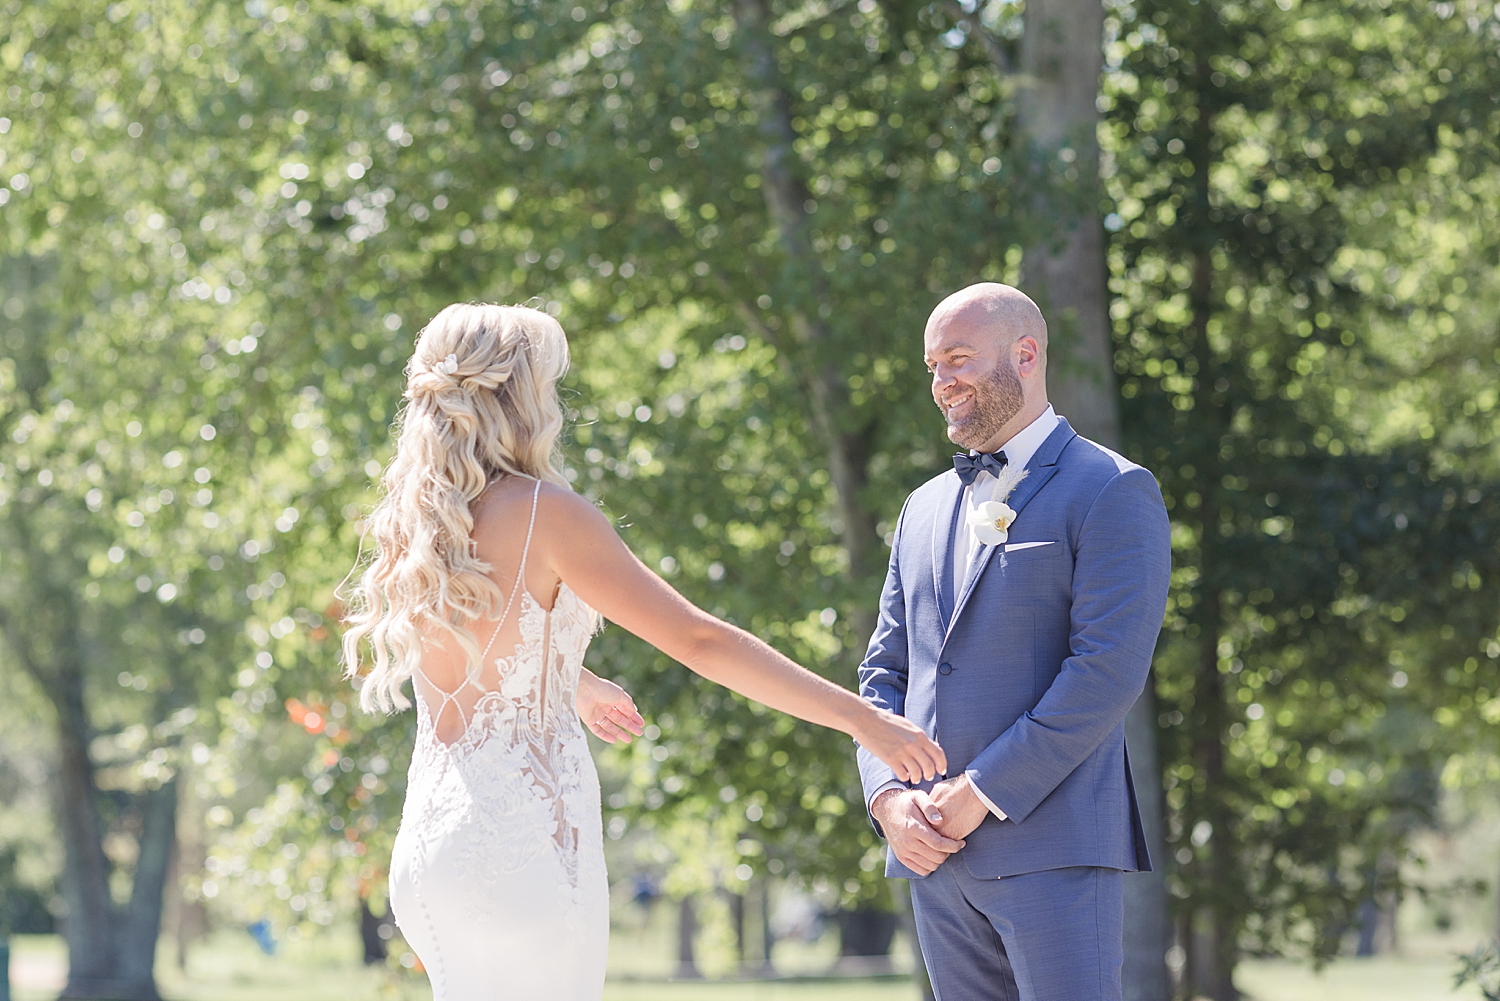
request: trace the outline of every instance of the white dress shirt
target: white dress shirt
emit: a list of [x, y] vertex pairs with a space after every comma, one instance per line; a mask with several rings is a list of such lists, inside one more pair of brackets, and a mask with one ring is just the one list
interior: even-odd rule
[[[968, 524], [967, 514], [982, 503], [993, 499], [993, 490], [997, 481], [994, 475], [981, 469], [971, 485], [964, 487], [960, 504], [963, 514], [954, 536], [952, 593], [956, 602], [967, 583], [972, 561], [981, 551], [974, 529]], [[1050, 404], [1046, 411], [1006, 442], [999, 451], [1005, 454], [1008, 466], [1025, 468], [1035, 453], [1056, 428], [1059, 418]], [[971, 789], [991, 813], [1003, 822], [1008, 816], [979, 790], [972, 773], [966, 773]], [[908, 788], [903, 782], [891, 781], [880, 787], [869, 799], [869, 805], [886, 790]]]
[[[954, 547], [952, 592], [956, 601], [967, 582], [972, 560], [981, 550], [974, 529], [968, 522], [967, 515], [983, 503], [992, 500], [997, 477], [981, 468], [972, 484], [964, 488], [961, 506], [964, 515], [954, 535]], [[1045, 412], [1015, 435], [1000, 450], [1006, 457], [1008, 467], [1024, 468], [1056, 426], [1059, 419], [1050, 404]]]

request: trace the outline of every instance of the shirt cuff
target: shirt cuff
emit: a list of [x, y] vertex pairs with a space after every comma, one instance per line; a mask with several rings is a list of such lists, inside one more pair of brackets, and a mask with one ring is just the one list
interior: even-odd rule
[[873, 794], [868, 798], [867, 805], [867, 811], [870, 811], [873, 817], [873, 805], [877, 798], [885, 792], [892, 789], [904, 790], [908, 788], [905, 784], [899, 781], [892, 780], [877, 788]]
[[965, 776], [971, 789], [977, 797], [991, 813], [1001, 821], [1008, 819], [1006, 813], [991, 801], [980, 789], [975, 778], [975, 773], [966, 771]]

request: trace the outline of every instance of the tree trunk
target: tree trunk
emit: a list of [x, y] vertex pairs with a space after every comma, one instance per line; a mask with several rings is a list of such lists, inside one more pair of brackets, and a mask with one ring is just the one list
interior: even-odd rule
[[1188, 939], [1188, 958], [1185, 996], [1195, 999], [1214, 996], [1214, 956], [1213, 913], [1210, 908], [1202, 907], [1193, 910], [1187, 917]]
[[41, 675], [57, 711], [60, 756], [58, 806], [65, 861], [62, 887], [66, 910], [64, 932], [69, 952], [69, 972], [63, 998], [109, 997], [119, 984], [117, 975], [120, 959], [114, 933], [115, 911], [109, 888], [110, 865], [103, 851], [103, 822], [97, 808], [97, 791], [89, 747], [93, 734], [85, 709], [82, 672], [76, 666], [60, 666], [55, 679]]
[[[60, 999], [108, 999], [112, 1001], [160, 1001], [154, 977], [156, 945], [161, 927], [163, 896], [175, 836], [176, 810], [176, 785], [174, 779], [140, 797], [142, 828], [130, 902], [122, 909], [111, 905], [88, 921], [75, 922], [72, 907], [64, 926], [69, 949], [69, 977]], [[89, 888], [82, 896], [96, 898], [98, 888]], [[102, 889], [107, 897], [107, 883]]]
[[1153, 865], [1153, 872], [1127, 874], [1124, 881], [1125, 922], [1123, 983], [1125, 1001], [1167, 1001], [1172, 995], [1171, 977], [1165, 960], [1171, 937], [1169, 900], [1164, 877], [1168, 861], [1164, 830], [1164, 808], [1160, 767], [1157, 751], [1157, 718], [1153, 676], [1126, 719], [1126, 737], [1131, 759], [1131, 772]]
[[763, 976], [772, 976], [776, 973], [772, 958], [775, 941], [775, 936], [772, 926], [772, 916], [769, 878], [760, 880], [759, 902], [762, 940], [762, 961], [761, 972]]
[[692, 896], [686, 896], [679, 904], [678, 952], [678, 968], [676, 974], [677, 979], [700, 979], [702, 975], [696, 965], [694, 948], [697, 925], [694, 903]]
[[[846, 383], [831, 350], [833, 330], [818, 315], [817, 306], [829, 301], [821, 264], [816, 258], [808, 229], [807, 206], [812, 196], [796, 171], [790, 96], [778, 77], [769, 29], [770, 14], [766, 0], [735, 0], [734, 12], [742, 41], [740, 51], [762, 142], [759, 157], [763, 196], [787, 258], [810, 283], [786, 309], [788, 325], [799, 349], [795, 363], [803, 370], [813, 424], [828, 449], [828, 469], [835, 496], [841, 543], [847, 555], [849, 580], [860, 583], [875, 568], [876, 515], [865, 507], [861, 497], [868, 480], [869, 428], [846, 426], [850, 408]], [[851, 613], [850, 632], [862, 640], [873, 632], [876, 614], [870, 602], [860, 602]]]
[[175, 843], [177, 814], [177, 787], [175, 777], [141, 796], [142, 830], [129, 903], [117, 927], [120, 961], [120, 979], [127, 989], [136, 991], [123, 997], [155, 998], [154, 965], [157, 942], [160, 934], [164, 892]]
[[385, 916], [376, 916], [371, 908], [368, 896], [361, 895], [359, 899], [359, 921], [364, 965], [371, 966], [383, 963], [388, 957], [388, 948], [386, 939], [382, 932], [389, 922], [389, 907]]
[[[1201, 812], [1210, 825], [1207, 844], [1207, 884], [1212, 888], [1207, 910], [1209, 919], [1200, 968], [1212, 1001], [1238, 1001], [1240, 995], [1232, 980], [1237, 958], [1236, 914], [1227, 897], [1237, 881], [1235, 842], [1233, 836], [1234, 819], [1219, 791], [1226, 782], [1223, 735], [1227, 732], [1229, 714], [1223, 677], [1217, 665], [1222, 603], [1219, 593], [1211, 590], [1202, 600], [1199, 664], [1194, 687], [1194, 704], [1208, 716], [1193, 749], [1195, 770], [1204, 776], [1207, 791], [1207, 808]], [[1212, 505], [1204, 505], [1203, 529], [1205, 538], [1217, 515]], [[1212, 565], [1205, 551], [1204, 565]]]
[[898, 914], [868, 906], [853, 909], [842, 909], [836, 914], [840, 932], [840, 955], [845, 957], [882, 958], [889, 956], [893, 937], [899, 922]]
[[727, 892], [732, 927], [734, 932], [736, 955], [736, 970], [743, 970], [748, 957], [745, 922], [745, 908], [746, 898], [742, 893]]
[[1116, 448], [1119, 436], [1102, 225], [1099, 210], [1098, 88], [1102, 64], [1104, 10], [1099, 0], [1027, 0], [1019, 52], [1018, 118], [1043, 189], [1033, 207], [1041, 224], [1053, 228], [1044, 241], [1027, 251], [1023, 260], [1024, 286], [1042, 305], [1056, 351], [1049, 356], [1048, 385], [1050, 398], [1080, 433]]
[[[60, 761], [57, 806], [65, 863], [61, 884], [67, 913], [62, 925], [69, 952], [69, 973], [60, 999], [110, 999], [114, 1001], [160, 1001], [153, 974], [156, 944], [160, 931], [164, 892], [174, 846], [177, 807], [175, 779], [137, 797], [142, 824], [131, 896], [124, 908], [115, 906], [110, 889], [111, 866], [103, 848], [104, 824], [97, 805], [100, 796], [90, 752], [93, 730], [86, 707], [83, 656], [77, 647], [83, 628], [69, 594], [54, 594], [41, 607], [53, 620], [35, 627], [49, 633], [45, 659], [14, 626], [11, 615], [0, 614], [0, 624], [20, 662], [47, 694], [57, 714]], [[48, 554], [28, 553], [32, 560], [46, 560]]]
[[[1238, 959], [1238, 933], [1242, 916], [1238, 909], [1238, 845], [1235, 833], [1236, 818], [1226, 801], [1225, 744], [1232, 719], [1224, 675], [1220, 673], [1218, 645], [1226, 626], [1222, 592], [1218, 584], [1222, 559], [1218, 549], [1220, 518], [1212, 487], [1198, 513], [1202, 568], [1207, 582], [1198, 600], [1195, 619], [1200, 629], [1198, 661], [1194, 682], [1194, 708], [1205, 715], [1192, 749], [1194, 769], [1206, 781], [1205, 807], [1197, 812], [1212, 826], [1207, 854], [1208, 884], [1206, 943], [1198, 966], [1212, 1001], [1237, 1001], [1241, 996], [1232, 979]], [[1214, 405], [1210, 396], [1215, 368], [1208, 345], [1207, 328], [1213, 307], [1214, 268], [1210, 248], [1204, 246], [1195, 252], [1189, 298], [1199, 370], [1195, 415], [1199, 421], [1213, 421], [1219, 428], [1226, 428], [1230, 416], [1222, 405]], [[1208, 109], [1200, 106], [1192, 148], [1195, 170], [1195, 209], [1201, 218], [1209, 218], [1213, 118]], [[1200, 79], [1209, 73], [1206, 62], [1199, 67]], [[1206, 80], [1199, 79], [1203, 92], [1209, 88]]]
[[[1380, 910], [1373, 893], [1360, 902], [1357, 912], [1359, 931], [1355, 953], [1356, 957], [1373, 957], [1376, 953], [1376, 934]], [[1374, 880], [1372, 875], [1372, 885]]]
[[[134, 798], [142, 822], [130, 900], [117, 907], [111, 892], [111, 864], [104, 851], [105, 824], [99, 809], [101, 795], [89, 749], [95, 734], [85, 697], [91, 642], [77, 588], [89, 575], [68, 542], [59, 544], [38, 533], [29, 502], [16, 501], [4, 508], [6, 556], [12, 567], [25, 566], [25, 582], [5, 592], [0, 611], [0, 637], [55, 707], [60, 759], [55, 804], [64, 858], [61, 888], [67, 914], [61, 924], [69, 951], [69, 973], [61, 998], [155, 1001], [159, 996], [154, 979], [154, 962], [174, 844], [177, 809], [175, 781]], [[51, 352], [45, 349], [47, 326], [57, 319], [33, 304], [18, 322], [0, 330], [0, 351], [16, 361], [16, 384], [34, 411], [46, 408]], [[55, 259], [26, 256], [6, 260], [0, 271], [0, 284], [39, 304], [58, 273]]]
[[[1121, 446], [1120, 419], [1115, 385], [1104, 240], [1099, 210], [1098, 84], [1102, 67], [1103, 7], [1099, 0], [1028, 0], [1019, 54], [1018, 117], [1038, 168], [1056, 176], [1047, 179], [1034, 210], [1057, 228], [1046, 241], [1028, 250], [1023, 260], [1024, 283], [1048, 316], [1052, 347], [1049, 354], [1048, 391], [1052, 402], [1080, 433], [1116, 450]], [[1126, 904], [1124, 990], [1126, 1001], [1165, 1001], [1172, 994], [1166, 958], [1170, 931], [1163, 869], [1166, 862], [1154, 692], [1151, 681], [1127, 717], [1126, 728], [1134, 781], [1155, 872], [1128, 875], [1125, 882]]]
[[[206, 856], [201, 840], [201, 834], [195, 827], [179, 825], [177, 849], [171, 878], [164, 891], [164, 910], [170, 909], [171, 919], [168, 925], [174, 935], [176, 947], [176, 960], [179, 970], [186, 972], [189, 948], [206, 935], [208, 928], [206, 908], [202, 899], [187, 900], [181, 886], [181, 873], [202, 872]], [[179, 802], [179, 813], [192, 816], [196, 804], [184, 806]]]

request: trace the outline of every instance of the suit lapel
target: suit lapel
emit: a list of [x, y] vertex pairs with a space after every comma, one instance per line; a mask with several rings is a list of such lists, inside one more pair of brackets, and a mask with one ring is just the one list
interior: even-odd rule
[[951, 621], [955, 602], [953, 586], [954, 574], [954, 540], [958, 525], [959, 507], [963, 486], [956, 473], [945, 477], [934, 509], [932, 532], [932, 562], [936, 595], [945, 633]]
[[[1057, 461], [1065, 447], [1076, 435], [1064, 417], [1059, 417], [1057, 426], [1033, 456], [1027, 466], [1028, 474], [1015, 489], [1006, 503], [1016, 512], [1018, 522], [1026, 506], [1057, 472]], [[956, 602], [952, 615], [946, 620], [945, 635], [951, 632], [978, 580], [984, 572], [997, 548], [1004, 547], [982, 546], [964, 583], [963, 589]], [[951, 545], [948, 560], [952, 560]]]

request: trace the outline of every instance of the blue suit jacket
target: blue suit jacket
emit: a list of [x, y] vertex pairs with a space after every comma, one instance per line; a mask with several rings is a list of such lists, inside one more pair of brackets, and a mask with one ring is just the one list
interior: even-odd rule
[[[1159, 488], [1149, 471], [1078, 435], [1062, 419], [1028, 464], [1028, 473], [1007, 501], [1017, 514], [1006, 544], [1048, 543], [1010, 552], [984, 546], [961, 593], [953, 594], [953, 538], [960, 525], [961, 482], [951, 470], [929, 481], [909, 496], [898, 524], [876, 628], [859, 672], [862, 697], [913, 720], [944, 747], [951, 776], [973, 771], [978, 786], [1009, 818], [987, 817], [967, 839], [962, 854], [973, 876], [987, 878], [1072, 866], [1102, 866], [1130, 871], [1151, 869], [1125, 749], [1123, 719], [1144, 688], [1164, 613], [1170, 569], [1170, 529]], [[895, 776], [889, 767], [861, 748], [859, 760], [866, 798]], [[891, 852], [886, 870], [889, 876], [916, 878]]]

